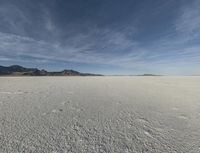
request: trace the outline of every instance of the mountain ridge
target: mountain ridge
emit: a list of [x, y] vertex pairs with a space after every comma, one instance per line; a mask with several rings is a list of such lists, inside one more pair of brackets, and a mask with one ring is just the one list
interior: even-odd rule
[[43, 69], [41, 70], [37, 68], [28, 68], [18, 65], [12, 65], [10, 66], [0, 66], [0, 76], [103, 76], [100, 74], [87, 73], [83, 73], [70, 69], [65, 69], [61, 71], [58, 71], [50, 72]]

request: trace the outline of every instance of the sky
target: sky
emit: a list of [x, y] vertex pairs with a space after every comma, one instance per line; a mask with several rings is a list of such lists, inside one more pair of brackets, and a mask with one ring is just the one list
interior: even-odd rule
[[200, 75], [200, 0], [0, 0], [0, 64], [5, 66], [18, 64], [27, 67], [36, 67], [42, 69], [46, 69], [50, 71], [66, 69], [74, 69], [82, 72], [86, 72], [106, 74], [139, 74], [148, 73], [170, 75]]

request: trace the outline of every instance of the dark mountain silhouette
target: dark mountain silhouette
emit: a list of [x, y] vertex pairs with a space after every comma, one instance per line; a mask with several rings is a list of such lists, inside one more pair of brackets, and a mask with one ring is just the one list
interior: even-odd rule
[[11, 66], [7, 66], [9, 67], [4, 66], [0, 66], [0, 75], [17, 76], [102, 76], [99, 74], [83, 73], [73, 70], [66, 70], [68, 69], [61, 71], [53, 72], [49, 72], [45, 70], [40, 70], [36, 68], [27, 68], [17, 65], [13, 65]]

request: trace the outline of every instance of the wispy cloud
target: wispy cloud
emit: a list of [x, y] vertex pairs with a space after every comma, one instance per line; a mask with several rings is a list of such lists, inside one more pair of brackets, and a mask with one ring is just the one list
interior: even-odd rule
[[[17, 62], [30, 61], [38, 63], [69, 62], [94, 65], [92, 64], [106, 65], [109, 67], [115, 66], [121, 69], [129, 69], [130, 72], [139, 69], [143, 72], [156, 72], [160, 73], [172, 70], [177, 71], [181, 67], [185, 67], [185, 73], [191, 65], [195, 66], [200, 65], [200, 46], [198, 42], [200, 39], [200, 10], [200, 4], [197, 0], [191, 2], [189, 5], [184, 3], [180, 8], [177, 8], [177, 14], [174, 14], [174, 20], [170, 20], [172, 27], [160, 33], [159, 38], [155, 37], [149, 37], [148, 43], [143, 42], [144, 37], [140, 34], [145, 34], [142, 30], [147, 32], [148, 27], [144, 30], [138, 25], [146, 23], [145, 12], [140, 16], [139, 14], [137, 24], [129, 24], [124, 22], [121, 24], [117, 24], [114, 26], [100, 26], [91, 20], [68, 20], [72, 22], [59, 23], [52, 12], [44, 5], [38, 5], [39, 11], [38, 9], [39, 15], [28, 11], [24, 8], [10, 4], [5, 4], [0, 6], [0, 62], [4, 61]], [[151, 14], [154, 17], [158, 17], [162, 10], [174, 1], [170, 1], [162, 4], [155, 13]], [[37, 15], [37, 20], [35, 20]]]
[[[0, 17], [1, 23], [0, 21], [1, 27], [2, 27], [11, 33], [25, 34], [25, 30], [24, 25], [30, 24], [30, 21], [28, 17], [24, 12], [15, 5], [9, 4], [1, 4], [0, 7]], [[1, 30], [3, 30], [2, 28]]]
[[198, 0], [194, 0], [196, 1], [191, 1], [191, 3], [183, 6], [181, 9], [180, 13], [180, 17], [177, 20], [176, 24], [176, 29], [178, 33], [184, 40], [188, 41], [192, 40], [196, 38], [199, 38], [200, 34], [200, 1]]
[[[125, 53], [129, 53], [131, 49], [137, 45], [137, 43], [126, 38], [125, 34], [120, 32], [116, 32], [112, 30], [107, 30], [96, 29], [84, 35], [82, 34], [77, 34], [76, 36], [72, 36], [67, 42], [63, 44], [55, 43], [51, 43], [43, 41], [39, 41], [32, 38], [15, 35], [14, 34], [0, 33], [0, 40], [1, 44], [0, 49], [1, 50], [0, 54], [5, 56], [6, 55], [10, 56], [11, 55], [16, 55], [17, 58], [24, 55], [28, 55], [37, 58], [42, 58], [47, 60], [51, 60], [55, 59], [56, 60], [68, 61], [79, 62], [92, 63], [96, 63], [115, 64], [112, 62], [115, 58], [119, 58], [118, 56]], [[124, 52], [121, 53], [122, 49]]]

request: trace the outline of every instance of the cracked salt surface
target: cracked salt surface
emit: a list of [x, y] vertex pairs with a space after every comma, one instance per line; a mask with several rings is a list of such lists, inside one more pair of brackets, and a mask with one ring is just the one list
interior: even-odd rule
[[200, 116], [199, 118], [200, 110], [200, 77], [38, 77], [6, 78], [0, 78], [0, 153], [22, 153], [38, 152], [49, 153], [132, 153], [154, 153], [158, 152], [181, 153], [196, 153], [200, 152]]

